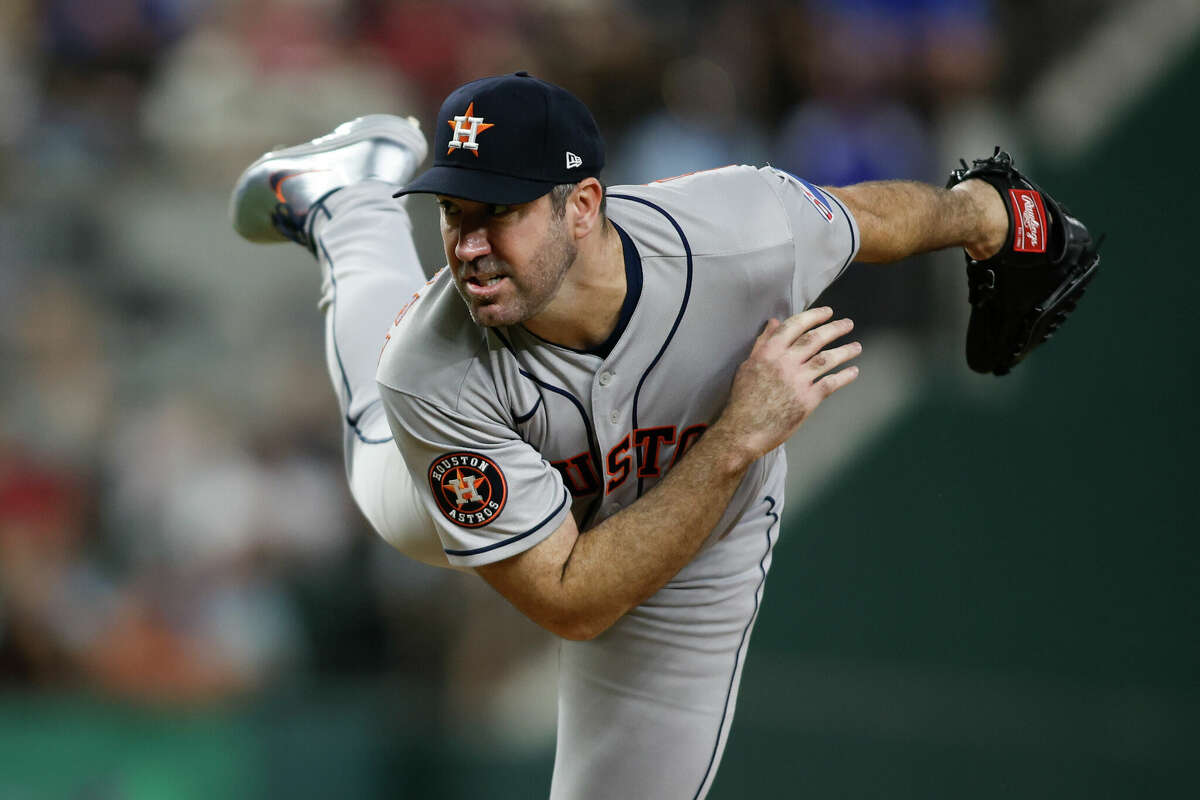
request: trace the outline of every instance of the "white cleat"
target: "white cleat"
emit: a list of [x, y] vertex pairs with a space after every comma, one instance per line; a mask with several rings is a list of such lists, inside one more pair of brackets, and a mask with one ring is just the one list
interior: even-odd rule
[[373, 179], [401, 185], [409, 181], [427, 154], [427, 145], [416, 118], [379, 114], [360, 117], [342, 124], [330, 133], [304, 144], [266, 153], [247, 168], [235, 184], [230, 201], [230, 218], [237, 233], [249, 241], [263, 243], [294, 241], [311, 248], [308, 224], [309, 211], [330, 194], [350, 184], [366, 179]]

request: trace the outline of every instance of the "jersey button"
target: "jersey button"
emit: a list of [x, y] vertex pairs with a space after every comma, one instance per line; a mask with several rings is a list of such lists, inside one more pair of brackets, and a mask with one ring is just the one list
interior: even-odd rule
[[618, 424], [620, 421], [620, 414], [618, 410], [614, 410], [609, 414], [609, 419], [612, 424]]
[[608, 386], [611, 382], [614, 375], [610, 372], [606, 371], [601, 373], [598, 378], [598, 381], [601, 386]]

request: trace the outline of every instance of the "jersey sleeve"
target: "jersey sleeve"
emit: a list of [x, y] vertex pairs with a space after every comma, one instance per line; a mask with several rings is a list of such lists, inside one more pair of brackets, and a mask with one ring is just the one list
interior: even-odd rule
[[482, 416], [475, 418], [380, 384], [388, 420], [418, 495], [432, 518], [448, 560], [454, 566], [475, 567], [509, 558], [535, 546], [555, 531], [570, 512], [571, 503], [561, 475], [508, 425]]
[[759, 170], [783, 205], [790, 227], [795, 256], [793, 278], [793, 311], [797, 312], [806, 308], [845, 271], [857, 253], [860, 241], [857, 224], [850, 212], [836, 197], [807, 181], [772, 167], [764, 167]]

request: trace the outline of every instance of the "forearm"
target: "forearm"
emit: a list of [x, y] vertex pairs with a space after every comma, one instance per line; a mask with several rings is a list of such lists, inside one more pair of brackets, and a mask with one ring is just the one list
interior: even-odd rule
[[570, 515], [549, 537], [519, 555], [476, 568], [478, 573], [528, 617], [559, 636], [574, 639], [593, 638], [664, 585], [696, 554], [727, 509], [739, 484], [754, 461], [782, 444], [827, 396], [855, 379], [856, 367], [825, 374], [859, 353], [857, 342], [822, 350], [853, 327], [849, 320], [828, 321], [833, 311], [826, 307], [805, 311], [784, 321], [770, 320], [735, 375], [728, 402], [718, 419], [651, 491], [586, 533], [579, 533]]
[[656, 486], [637, 501], [594, 528], [578, 536], [562, 570], [561, 589], [577, 619], [587, 620], [586, 636], [604, 630], [630, 609], [654, 594], [693, 558], [725, 511], [754, 457], [743, 453], [729, 431], [718, 420]]
[[1008, 215], [1000, 195], [986, 182], [969, 179], [948, 190], [922, 183], [909, 181], [877, 181], [830, 189], [849, 209], [858, 224], [861, 241], [857, 261], [883, 263], [900, 260], [916, 254], [952, 247], [963, 247], [975, 257], [987, 257], [998, 250], [1008, 232]]

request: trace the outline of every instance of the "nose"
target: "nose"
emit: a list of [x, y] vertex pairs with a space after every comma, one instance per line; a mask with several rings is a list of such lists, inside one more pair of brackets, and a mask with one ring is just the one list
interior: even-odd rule
[[490, 244], [485, 226], [479, 225], [468, 226], [464, 225], [460, 230], [458, 239], [455, 249], [455, 256], [460, 262], [467, 263], [471, 262], [490, 253]]

